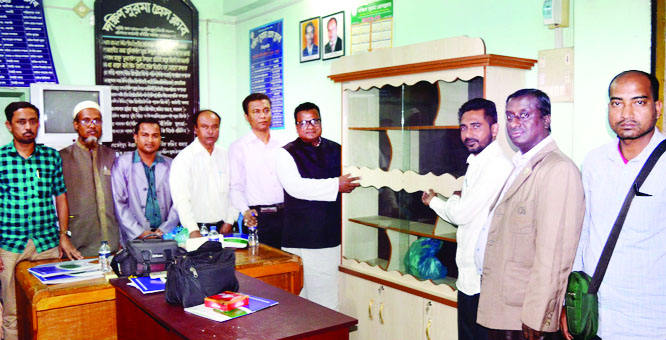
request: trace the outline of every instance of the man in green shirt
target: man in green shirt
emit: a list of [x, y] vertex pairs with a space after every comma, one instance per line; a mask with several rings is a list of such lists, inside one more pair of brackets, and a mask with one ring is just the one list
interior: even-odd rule
[[[61, 257], [63, 253], [70, 259], [81, 259], [81, 255], [74, 247], [67, 236], [68, 224], [68, 206], [62, 172], [61, 159], [56, 150], [35, 143], [39, 124], [39, 110], [29, 102], [13, 102], [6, 107], [5, 112], [7, 120], [5, 124], [13, 137], [13, 141], [0, 148], [0, 223], [0, 279], [3, 304], [3, 331], [5, 340], [18, 339], [14, 276], [16, 264], [24, 260], [36, 260]], [[55, 195], [55, 208], [52, 202]]]

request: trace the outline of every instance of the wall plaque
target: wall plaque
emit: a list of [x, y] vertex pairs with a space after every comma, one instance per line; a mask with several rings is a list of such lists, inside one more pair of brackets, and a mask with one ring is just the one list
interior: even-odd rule
[[147, 117], [159, 119], [162, 130], [162, 153], [173, 157], [193, 140], [192, 116], [199, 108], [198, 49], [198, 12], [189, 0], [151, 0], [147, 1], [125, 0], [96, 0], [95, 5], [95, 18], [96, 76], [97, 84], [110, 85], [112, 89], [113, 132], [114, 141], [108, 145], [119, 151], [134, 151], [133, 129], [137, 119]]

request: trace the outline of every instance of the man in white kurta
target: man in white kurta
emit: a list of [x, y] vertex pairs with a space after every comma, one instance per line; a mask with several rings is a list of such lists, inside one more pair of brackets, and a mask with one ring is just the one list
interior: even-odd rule
[[352, 182], [358, 178], [351, 178], [347, 175], [339, 176], [341, 172], [340, 144], [321, 137], [321, 120], [318, 107], [311, 103], [303, 103], [295, 109], [295, 118], [299, 137], [279, 150], [277, 168], [278, 176], [285, 191], [285, 225], [282, 239], [283, 245], [282, 249], [301, 257], [303, 262], [304, 276], [304, 287], [299, 295], [326, 307], [337, 310], [338, 306], [338, 291], [337, 268], [340, 262], [341, 226], [340, 193], [350, 192], [360, 184]]

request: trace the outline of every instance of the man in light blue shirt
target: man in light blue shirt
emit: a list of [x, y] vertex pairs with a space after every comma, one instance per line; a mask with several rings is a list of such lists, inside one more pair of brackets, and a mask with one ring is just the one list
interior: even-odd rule
[[[629, 339], [666, 339], [666, 181], [662, 178], [666, 171], [666, 156], [661, 158], [639, 190], [647, 195], [634, 197], [598, 293], [599, 303], [599, 327], [598, 336], [604, 340]], [[582, 172], [585, 194], [586, 210], [581, 237], [573, 270], [582, 270], [591, 276], [594, 272], [607, 239], [627, 193], [648, 157], [664, 137], [655, 127], [657, 120], [661, 114], [662, 104], [658, 99], [659, 85], [655, 77], [642, 71], [625, 71], [616, 76], [610, 84], [608, 118], [610, 126], [619, 138], [589, 153], [584, 160]], [[563, 333], [568, 337], [563, 317]]]

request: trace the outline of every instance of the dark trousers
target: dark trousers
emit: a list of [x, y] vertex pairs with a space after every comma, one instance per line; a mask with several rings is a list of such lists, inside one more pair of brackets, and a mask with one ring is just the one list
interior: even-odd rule
[[[500, 330], [488, 329], [488, 340], [524, 340], [522, 331], [514, 330]], [[559, 332], [554, 332], [552, 333], [541, 333], [543, 334], [540, 340], [557, 340], [564, 339]]]
[[[257, 230], [259, 239], [259, 242], [270, 246], [279, 249], [281, 248], [282, 232], [284, 221], [284, 208], [280, 207], [274, 212], [261, 212], [260, 207], [254, 206], [250, 206], [251, 209], [255, 209], [258, 213], [257, 219], [258, 221], [258, 226]], [[243, 227], [243, 232], [247, 233], [248, 231], [246, 226]]]
[[478, 305], [480, 293], [470, 296], [458, 291], [458, 306], [457, 310], [458, 316], [458, 340], [484, 340], [488, 339], [487, 329], [484, 327], [476, 323]]

